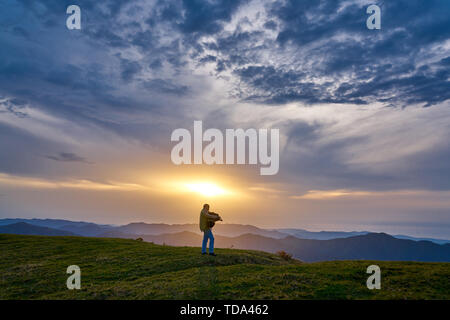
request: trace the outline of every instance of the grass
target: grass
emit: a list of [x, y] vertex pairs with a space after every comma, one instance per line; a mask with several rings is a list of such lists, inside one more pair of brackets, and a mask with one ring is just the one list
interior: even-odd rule
[[[314, 263], [302, 263], [296, 260], [286, 260], [277, 255], [256, 251], [228, 249], [217, 249], [217, 257], [201, 256], [199, 248], [162, 246], [133, 240], [73, 237], [59, 237], [0, 235], [0, 299], [450, 299], [450, 263], [393, 262], [381, 261], [341, 261]], [[366, 267], [375, 263], [381, 267], [381, 290], [369, 290], [366, 286], [367, 276]], [[67, 290], [66, 285], [66, 270], [69, 265], [78, 265], [81, 269], [81, 290]]]

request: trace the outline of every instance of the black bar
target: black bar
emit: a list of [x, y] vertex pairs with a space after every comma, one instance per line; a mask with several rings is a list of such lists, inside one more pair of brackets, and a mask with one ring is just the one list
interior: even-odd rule
[[[244, 300], [184, 301], [174, 300], [126, 301], [122, 300], [110, 301], [8, 301], [2, 300], [0, 306], [3, 314], [9, 311], [17, 317], [26, 316], [46, 315], [95, 316], [102, 317], [109, 316], [120, 317], [126, 320], [131, 320], [131, 316], [141, 319], [257, 319], [296, 319], [327, 316], [331, 317], [342, 316], [356, 318], [398, 316], [410, 315], [433, 310], [433, 314], [440, 311], [446, 312], [450, 306], [450, 301], [369, 301], [365, 300], [355, 301], [329, 301], [307, 300], [298, 301], [288, 300]], [[191, 310], [186, 315], [182, 313], [187, 307]], [[214, 308], [212, 314], [208, 311]], [[191, 311], [196, 310], [194, 315]]]

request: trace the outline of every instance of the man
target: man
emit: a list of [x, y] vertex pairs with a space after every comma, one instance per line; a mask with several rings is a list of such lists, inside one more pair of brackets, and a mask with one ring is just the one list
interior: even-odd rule
[[221, 217], [217, 214], [213, 212], [209, 212], [209, 204], [204, 204], [203, 208], [200, 214], [200, 229], [204, 234], [202, 246], [202, 255], [206, 254], [206, 247], [209, 238], [209, 255], [216, 256], [214, 252], [214, 237], [212, 233], [211, 229], [214, 225], [214, 221], [223, 221]]

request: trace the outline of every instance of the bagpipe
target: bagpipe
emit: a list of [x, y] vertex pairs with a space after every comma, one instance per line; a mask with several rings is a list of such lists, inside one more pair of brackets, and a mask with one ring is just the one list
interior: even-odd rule
[[215, 224], [215, 221], [216, 221], [220, 219], [220, 218], [219, 214], [213, 212], [209, 212], [210, 215], [213, 215], [217, 217], [216, 220], [214, 221], [212, 220], [208, 220], [208, 226], [209, 228], [213, 228]]

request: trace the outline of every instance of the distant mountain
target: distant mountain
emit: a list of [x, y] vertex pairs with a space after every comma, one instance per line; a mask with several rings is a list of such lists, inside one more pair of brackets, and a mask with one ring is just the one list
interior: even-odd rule
[[45, 227], [67, 231], [71, 233], [83, 236], [96, 236], [107, 231], [111, 228], [114, 228], [114, 226], [106, 225], [102, 225], [93, 223], [78, 221], [74, 221], [58, 219], [0, 219], [0, 226], [5, 225], [9, 225], [17, 223], [22, 222], [36, 226]]
[[140, 222], [136, 223], [132, 223], [122, 226], [115, 228], [114, 231], [126, 234], [143, 235], [143, 234], [154, 235], [168, 233], [176, 233], [184, 231], [195, 232], [200, 232], [197, 225], [193, 224], [176, 224], [172, 225], [168, 224], [151, 224]]
[[[291, 236], [281, 239], [277, 239], [251, 234], [247, 234], [232, 238], [216, 235], [216, 246], [220, 248], [230, 248], [260, 250], [270, 252], [276, 252], [282, 250], [292, 254], [296, 258], [306, 262], [334, 260], [377, 260], [410, 261], [450, 262], [450, 244], [440, 245], [427, 241], [417, 241], [397, 239], [384, 233], [369, 233], [369, 234], [345, 238], [329, 240], [317, 240], [301, 239]], [[158, 235], [147, 235], [141, 236], [145, 241], [176, 246], [200, 246], [203, 236], [190, 232], [182, 232]], [[136, 235], [118, 234], [111, 232], [106, 237], [136, 238]]]
[[291, 237], [281, 240], [283, 246], [288, 250], [292, 248], [294, 256], [303, 257], [304, 261], [345, 260], [378, 260], [409, 261], [450, 262], [450, 244], [440, 245], [427, 241], [417, 241], [398, 239], [384, 233], [369, 233], [369, 234], [345, 238], [326, 240], [303, 240]]
[[[283, 228], [273, 230], [296, 237], [302, 239], [328, 240], [333, 239], [346, 238], [361, 235], [365, 235], [374, 232], [364, 231], [352, 231], [348, 232], [342, 231], [321, 231], [315, 232], [302, 229]], [[450, 243], [450, 240], [430, 238], [424, 238], [414, 237], [403, 235], [391, 235], [394, 237], [400, 239], [404, 239], [418, 241], [429, 241], [433, 242], [437, 244], [441, 244]]]
[[422, 238], [414, 237], [403, 235], [393, 235], [393, 237], [400, 239], [404, 239], [416, 241], [429, 241], [433, 242], [437, 244], [445, 244], [450, 243], [450, 240], [441, 239], [431, 238]]
[[[75, 222], [67, 220], [53, 219], [0, 219], [0, 226], [21, 222], [25, 222], [34, 225], [60, 229], [84, 236], [98, 236], [111, 231], [127, 234], [142, 235], [153, 235], [169, 233], [176, 233], [186, 231], [201, 234], [198, 224], [161, 224], [155, 223], [151, 224], [142, 222], [132, 223], [123, 226], [101, 225], [93, 223], [83, 222]], [[289, 235], [278, 231], [262, 229], [251, 225], [229, 224], [217, 223], [214, 229], [216, 234], [232, 237], [250, 233], [274, 238], [282, 238]]]
[[229, 224], [217, 223], [214, 227], [214, 234], [222, 235], [230, 237], [234, 237], [239, 236], [245, 234], [251, 234], [280, 239], [284, 238], [288, 236], [288, 234], [275, 230], [271, 230], [259, 228], [251, 225]]
[[21, 222], [23, 222], [38, 226], [42, 226], [52, 228], [58, 228], [61, 226], [71, 223], [77, 223], [68, 220], [54, 219], [26, 219], [16, 218], [13, 218], [9, 219], [0, 219], [0, 225], [7, 225], [16, 223]]
[[[0, 219], [0, 226], [23, 222], [34, 225], [68, 231], [77, 235], [94, 237], [103, 236], [108, 233], [112, 234], [133, 235], [132, 237], [137, 237], [141, 235], [156, 235], [174, 233], [189, 232], [201, 235], [198, 224], [169, 224], [155, 223], [151, 224], [142, 222], [128, 224], [123, 226], [103, 225], [88, 222], [57, 219]], [[235, 224], [217, 223], [214, 228], [214, 234], [229, 237], [236, 237], [247, 234], [251, 234], [278, 239], [282, 239], [291, 236], [301, 239], [322, 240], [327, 240], [352, 237], [360, 235], [366, 235], [370, 233], [369, 231], [353, 231], [349, 232], [339, 231], [323, 231], [315, 232], [302, 229], [289, 228], [268, 230], [249, 225]], [[426, 240], [439, 244], [450, 243], [450, 240], [427, 238], [419, 238], [402, 235], [395, 235], [394, 238], [418, 241]]]
[[[93, 223], [78, 221], [74, 221], [59, 219], [25, 219], [16, 218], [12, 219], [0, 219], [0, 225], [8, 225], [20, 222], [24, 222], [32, 225], [58, 229], [71, 232], [83, 236], [98, 236], [111, 231], [127, 234], [142, 235], [155, 235], [169, 233], [177, 233], [187, 231], [200, 234], [198, 224], [169, 224], [155, 223], [151, 224], [142, 222], [132, 223], [123, 226], [101, 225]], [[282, 238], [288, 236], [288, 234], [259, 228], [251, 225], [231, 224], [227, 224], [217, 223], [214, 229], [215, 233], [226, 236], [233, 237], [248, 233], [277, 238]]]
[[97, 236], [110, 230], [113, 230], [118, 227], [99, 225], [92, 223], [86, 223], [81, 225], [73, 224], [69, 224], [59, 227], [59, 229], [75, 233], [82, 236], [93, 237]]
[[[145, 235], [154, 235], [170, 233], [177, 233], [185, 231], [201, 234], [198, 224], [149, 224], [140, 222], [142, 223], [131, 223], [127, 225], [118, 227], [113, 229], [115, 231], [126, 234]], [[214, 228], [214, 233], [220, 235], [231, 237], [238, 236], [244, 234], [253, 234], [275, 238], [283, 238], [289, 235], [288, 234], [277, 231], [262, 229], [251, 225], [229, 224], [217, 223]]]
[[74, 233], [62, 230], [51, 228], [38, 226], [23, 222], [18, 222], [12, 224], [0, 226], [0, 234], [11, 234], [32, 235], [36, 235], [57, 236], [77, 236]]
[[367, 231], [359, 231], [361, 232], [355, 231], [348, 232], [340, 231], [321, 231], [315, 232], [302, 229], [282, 228], [284, 229], [276, 229], [276, 231], [293, 236], [299, 238], [304, 239], [327, 240], [341, 238], [345, 238], [354, 236], [363, 235], [371, 233]]

